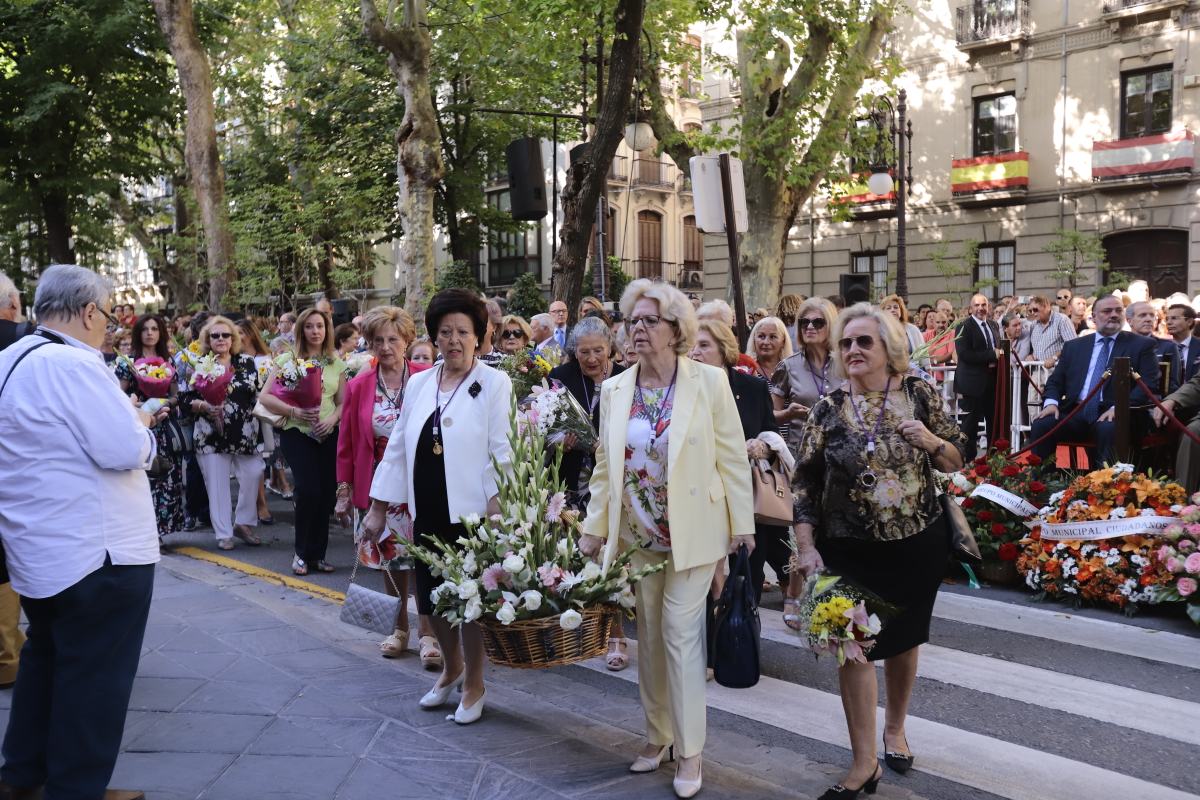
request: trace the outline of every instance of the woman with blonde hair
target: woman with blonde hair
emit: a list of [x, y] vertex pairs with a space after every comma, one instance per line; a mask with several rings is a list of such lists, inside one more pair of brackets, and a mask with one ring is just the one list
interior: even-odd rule
[[[262, 469], [259, 422], [253, 415], [259, 384], [257, 368], [252, 358], [243, 353], [239, 328], [228, 318], [219, 315], [208, 318], [199, 335], [202, 356], [210, 354], [232, 375], [224, 402], [217, 405], [210, 403], [193, 387], [184, 392], [182, 401], [196, 416], [193, 436], [197, 461], [208, 493], [209, 512], [218, 547], [223, 550], [234, 549], [234, 536], [250, 546], [261, 545], [261, 540], [250, 530], [258, 524], [257, 498]], [[237, 479], [238, 491], [236, 511], [231, 513], [230, 475]]]
[[755, 374], [771, 385], [775, 371], [779, 364], [793, 353], [792, 342], [785, 326], [778, 317], [768, 316], [755, 323], [749, 335], [749, 354], [756, 360]]
[[[893, 315], [901, 324], [904, 330], [908, 344], [910, 356], [924, 345], [924, 336], [920, 329], [910, 321], [905, 301], [899, 295], [893, 294], [883, 298], [879, 305], [880, 309]], [[923, 369], [928, 370], [930, 363], [929, 357], [925, 357], [920, 360], [919, 366]]]
[[507, 315], [502, 318], [499, 330], [497, 334], [500, 352], [506, 355], [518, 352], [528, 347], [533, 337], [532, 329], [525, 319], [518, 315]]
[[295, 354], [298, 359], [313, 359], [321, 369], [321, 393], [319, 406], [307, 409], [294, 406], [272, 393], [278, 379], [277, 370], [273, 368], [259, 396], [264, 407], [286, 418], [280, 437], [283, 452], [294, 476], [295, 530], [295, 553], [291, 569], [295, 575], [307, 575], [310, 569], [333, 573], [334, 567], [326, 562], [329, 532], [329, 517], [334, 508], [336, 485], [336, 452], [346, 381], [346, 364], [334, 352], [334, 332], [329, 315], [312, 307], [300, 313], [295, 326], [296, 334]]
[[873, 662], [883, 660], [887, 692], [883, 741], [886, 764], [895, 771], [906, 772], [914, 761], [904, 732], [907, 710], [916, 675], [919, 645], [928, 641], [933, 605], [948, 557], [949, 531], [941, 509], [933, 469], [949, 473], [962, 468], [965, 437], [945, 410], [935, 389], [922, 379], [910, 376], [906, 333], [894, 315], [862, 303], [843, 311], [834, 327], [834, 362], [838, 376], [848, 379], [846, 387], [836, 388], [813, 407], [805, 423], [793, 481], [796, 554], [793, 567], [808, 576], [824, 568], [870, 591], [901, 610], [885, 622], [864, 662], [848, 661], [839, 668], [839, 682], [854, 762], [840, 783], [821, 796], [822, 800], [853, 800], [861, 790], [873, 795], [881, 778], [875, 745], [877, 680]]
[[[725, 371], [687, 358], [697, 333], [696, 315], [688, 299], [675, 287], [639, 278], [627, 286], [620, 303], [638, 363], [602, 384], [600, 404], [600, 440], [590, 484], [591, 495], [579, 548], [586, 554], [611, 560], [618, 546], [642, 546], [634, 555], [635, 565], [664, 564], [665, 568], [640, 582], [637, 594], [640, 694], [646, 717], [647, 742], [629, 769], [638, 773], [654, 771], [678, 749], [679, 763], [673, 785], [679, 797], [692, 797], [701, 789], [701, 757], [706, 733], [704, 616], [708, 590], [718, 563], [740, 545], [754, 548], [753, 500], [745, 440]], [[638, 480], [625, 481], [626, 474], [637, 474]]]

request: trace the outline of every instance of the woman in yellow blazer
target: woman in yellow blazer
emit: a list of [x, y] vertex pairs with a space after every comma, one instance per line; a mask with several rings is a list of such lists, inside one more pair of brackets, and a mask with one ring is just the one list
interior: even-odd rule
[[644, 546], [635, 556], [635, 565], [666, 562], [665, 569], [640, 582], [637, 595], [640, 694], [646, 716], [647, 743], [630, 768], [632, 772], [650, 772], [677, 753], [679, 760], [673, 785], [678, 797], [693, 797], [701, 788], [701, 757], [706, 730], [704, 618], [705, 598], [717, 564], [741, 544], [754, 548], [754, 525], [751, 480], [740, 420], [725, 371], [686, 358], [698, 328], [693, 308], [683, 293], [666, 284], [637, 279], [628, 286], [620, 302], [638, 365], [602, 383], [600, 406], [600, 435], [581, 550], [611, 560], [619, 544]]

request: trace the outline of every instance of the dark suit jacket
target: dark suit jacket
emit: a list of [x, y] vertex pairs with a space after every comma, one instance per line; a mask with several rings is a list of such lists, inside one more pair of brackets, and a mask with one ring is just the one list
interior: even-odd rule
[[4, 350], [5, 348], [24, 336], [33, 333], [36, 328], [31, 323], [27, 322], [18, 323], [6, 320], [0, 320], [0, 350]]
[[[548, 378], [561, 382], [586, 411], [589, 407], [589, 399], [598, 398], [601, 387], [584, 375], [578, 361], [571, 361], [554, 368], [549, 374]], [[560, 468], [560, 475], [568, 490], [577, 491], [580, 474], [587, 453], [577, 450], [564, 453]], [[598, 432], [599, 426], [599, 406], [598, 401], [591, 417], [593, 426]], [[625, 370], [622, 366], [613, 363], [611, 376], [617, 375]]]
[[730, 386], [733, 393], [746, 440], [755, 438], [764, 431], [779, 432], [774, 416], [773, 406], [766, 381], [756, 376], [749, 375], [733, 370], [727, 370]]
[[[1058, 362], [1045, 387], [1044, 398], [1057, 400], [1064, 413], [1076, 405], [1087, 381], [1090, 361], [1096, 340], [1093, 335], [1086, 335], [1065, 343]], [[1132, 369], [1144, 376], [1158, 374], [1157, 340], [1122, 330], [1116, 335], [1109, 362], [1118, 357], [1130, 357]], [[1106, 383], [1101, 393], [1099, 412], [1104, 414], [1114, 403], [1111, 381]], [[1131, 392], [1131, 406], [1143, 406], [1150, 402], [1144, 391], [1135, 383]], [[1153, 382], [1147, 381], [1148, 385], [1153, 386]]]
[[1193, 336], [1188, 343], [1187, 364], [1181, 366], [1179, 362], [1179, 354], [1177, 343], [1172, 339], [1162, 341], [1158, 348], [1158, 356], [1160, 361], [1171, 360], [1170, 384], [1169, 391], [1174, 392], [1196, 375], [1200, 370], [1200, 337]]
[[[974, 398], [991, 396], [995, 392], [996, 369], [997, 358], [993, 347], [988, 347], [988, 342], [975, 319], [971, 317], [962, 321], [956, 335], [955, 345], [958, 364], [955, 375], [955, 390], [961, 395]], [[990, 319], [986, 322], [992, 334], [995, 347], [1000, 347], [1001, 339], [999, 325]]]

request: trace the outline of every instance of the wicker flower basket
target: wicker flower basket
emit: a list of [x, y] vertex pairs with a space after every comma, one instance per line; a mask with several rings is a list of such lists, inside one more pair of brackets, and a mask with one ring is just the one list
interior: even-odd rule
[[607, 642], [613, 619], [618, 618], [621, 612], [618, 608], [606, 605], [593, 607], [582, 612], [582, 623], [575, 630], [564, 630], [559, 623], [560, 615], [530, 620], [517, 621], [507, 626], [493, 620], [478, 623], [483, 633], [484, 646], [488, 657], [494, 664], [521, 669], [539, 669], [566, 665], [588, 660], [607, 652]]

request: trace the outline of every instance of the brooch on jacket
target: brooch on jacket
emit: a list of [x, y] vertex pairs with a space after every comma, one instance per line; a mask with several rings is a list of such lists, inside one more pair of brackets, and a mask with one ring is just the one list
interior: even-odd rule
[[474, 381], [468, 389], [468, 393], [471, 398], [474, 398], [478, 396], [482, 390], [482, 388], [478, 381]]

